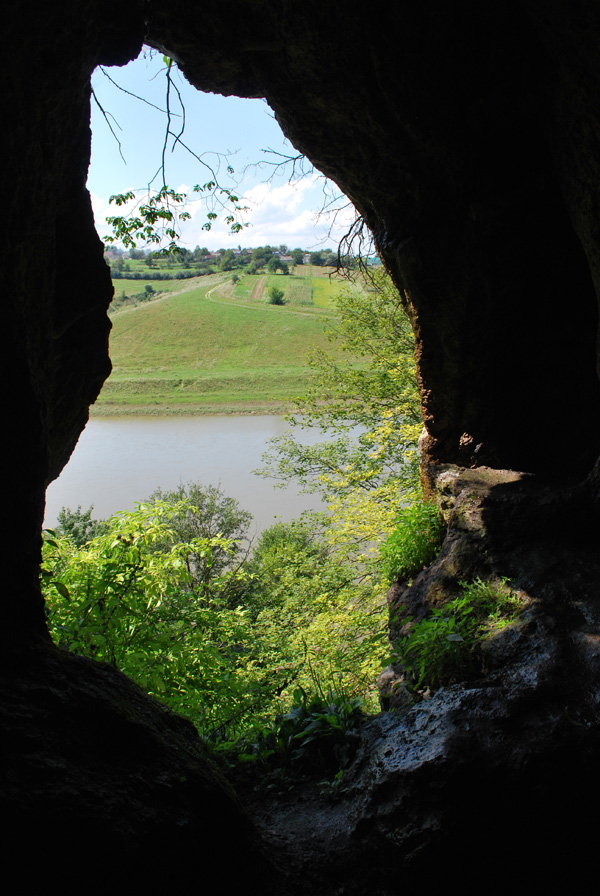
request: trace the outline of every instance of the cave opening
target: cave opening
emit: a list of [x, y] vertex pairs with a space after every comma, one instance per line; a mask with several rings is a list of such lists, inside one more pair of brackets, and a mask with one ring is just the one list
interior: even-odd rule
[[[223, 268], [222, 254], [265, 245], [289, 254], [299, 244], [308, 252], [334, 247], [353, 217], [343, 198], [287, 144], [266, 102], [203, 93], [191, 87], [175, 67], [166, 81], [167, 66], [160, 54], [146, 47], [137, 59], [122, 67], [98, 68], [92, 78], [92, 151], [87, 183], [99, 236], [109, 235], [108, 215], [132, 213], [165, 179], [190, 200], [179, 207], [174, 203], [175, 227], [183, 228], [177, 244], [188, 255], [187, 263], [172, 266], [176, 256], [145, 265], [129, 260], [129, 251], [142, 260], [168, 243], [163, 226], [151, 235], [161, 241], [134, 246], [106, 245], [115, 291], [111, 315], [143, 300], [157, 301], [187, 280], [201, 245], [215, 272]], [[91, 411], [109, 427], [108, 417], [128, 414], [157, 416], [162, 408], [172, 415], [229, 415], [230, 460], [237, 435], [232, 430], [233, 415], [277, 415], [286, 409], [285, 390], [301, 389], [302, 369], [298, 351], [284, 342], [274, 351], [286, 356], [291, 350], [296, 370], [289, 374], [269, 356], [264, 361], [274, 369], [260, 369], [266, 381], [257, 385], [255, 398], [248, 384], [257, 378], [251, 359], [261, 352], [258, 343], [278, 335], [260, 332], [254, 341], [246, 335], [253, 329], [248, 319], [222, 319], [207, 333], [204, 319], [196, 323], [188, 341], [198, 340], [195, 359], [192, 344], [184, 346], [189, 357], [179, 357], [154, 331], [166, 322], [149, 323], [138, 337], [135, 359], [122, 363], [120, 335], [113, 327], [111, 349], [113, 371]], [[175, 461], [170, 469], [167, 449], [150, 444], [166, 469], [153, 475], [149, 461], [136, 464], [134, 444], [127, 450], [129, 475], [137, 482], [127, 487], [126, 474], [118, 471], [118, 439], [107, 435], [110, 458], [100, 467], [95, 459], [93, 474], [84, 468], [91, 449], [79, 449], [59, 479], [49, 486], [45, 524], [54, 525], [60, 506], [94, 505], [102, 517], [142, 500], [156, 488], [173, 487], [195, 476], [191, 458], [178, 473]], [[261, 453], [256, 436], [251, 436], [247, 462], [231, 476], [241, 501], [247, 493], [263, 529], [269, 517], [260, 508], [261, 502], [276, 511], [275, 499], [257, 484], [250, 471], [260, 466]], [[214, 464], [216, 434], [204, 437], [214, 457], [210, 470], [203, 471], [200, 459], [196, 476], [213, 478], [227, 488], [227, 460]], [[245, 208], [235, 218], [239, 233], [223, 220], [229, 210], [219, 197], [236, 189]], [[296, 312], [305, 304], [317, 313], [332, 310], [330, 301], [312, 302], [310, 285], [302, 284], [302, 295], [292, 300]], [[289, 491], [281, 493], [280, 514], [292, 518], [282, 505], [292, 499], [299, 513], [314, 504]], [[138, 198], [124, 209], [109, 203], [109, 197], [133, 189]], [[191, 185], [204, 179], [219, 182], [208, 197], [194, 193]], [[264, 419], [265, 438], [281, 434], [281, 424]], [[314, 350], [310, 331], [296, 336]], [[177, 215], [184, 207], [192, 217], [184, 223]], [[215, 276], [208, 285], [217, 287], [224, 277]], [[223, 328], [233, 335], [223, 347]], [[225, 297], [230, 300], [233, 287], [225, 285]], [[119, 473], [113, 485], [109, 482], [112, 469]], [[216, 209], [219, 216], [213, 221], [205, 216]], [[264, 285], [259, 300], [266, 301], [268, 289]], [[229, 263], [223, 271], [242, 270]], [[166, 111], [168, 91], [170, 114]]]
[[[7, 419], [15, 422], [6, 445], [9, 507], [14, 508], [13, 532], [6, 542], [2, 711], [9, 773], [3, 786], [7, 854], [19, 873], [35, 864], [42, 878], [61, 856], [61, 875], [89, 880], [90, 843], [96, 850], [99, 878], [132, 867], [150, 887], [160, 871], [183, 884], [235, 841], [236, 862], [226, 869], [231, 886], [294, 894], [310, 884], [314, 893], [396, 894], [400, 886], [444, 883], [459, 858], [466, 887], [475, 890], [490, 874], [490, 842], [504, 858], [493, 866], [503, 884], [544, 882], [562, 873], [586, 886], [598, 833], [589, 811], [598, 790], [598, 468], [585, 480], [598, 450], [598, 394], [593, 361], [596, 321], [590, 285], [599, 275], [598, 5], [549, 3], [376, 5], [373, 28], [346, 11], [332, 27], [330, 10], [322, 4], [229, 4], [175, 0], [167, 6], [150, 1], [107, 12], [106, 4], [66, 2], [63, 16], [13, 3], [7, 20], [7, 91], [15, 114], [6, 133], [12, 223], [5, 242]], [[430, 439], [423, 444], [431, 478], [454, 507], [448, 561], [419, 582], [424, 599], [437, 599], [446, 573], [457, 578], [468, 563], [487, 564], [517, 580], [538, 599], [538, 609], [489, 661], [489, 678], [482, 686], [454, 686], [402, 716], [385, 715], [369, 729], [347, 814], [328, 804], [320, 816], [341, 821], [325, 839], [314, 818], [258, 833], [209, 766], [190, 728], [152, 703], [112, 669], [48, 648], [37, 582], [44, 487], [64, 466], [108, 371], [106, 310], [111, 292], [84, 187], [89, 137], [87, 80], [98, 60], [122, 61], [135, 55], [147, 33], [156, 46], [176, 48], [196, 83], [246, 96], [269, 96], [288, 132], [329, 173], [337, 175], [364, 214], [399, 285], [408, 283], [417, 329], [420, 371]], [[66, 232], [73, 235], [69, 262], [56, 248]], [[557, 420], [556, 395], [567, 412]], [[93, 283], [84, 297], [75, 283]]]
[[[175, 347], [173, 317], [168, 317], [164, 335], [157, 340], [155, 335], [162, 324], [156, 315], [134, 340], [141, 359], [128, 368], [123, 356], [130, 350], [131, 338], [130, 332], [124, 334], [130, 341], [120, 353], [119, 326], [126, 317], [130, 325], [125, 324], [124, 331], [135, 329], [131, 323], [134, 313], [144, 314], [151, 306], [154, 313], [161, 302], [168, 305], [171, 295], [169, 291], [161, 298], [165, 275], [169, 288], [169, 272], [173, 275], [171, 256], [154, 260], [151, 266], [146, 264], [149, 257], [141, 252], [124, 254], [107, 252], [106, 259], [112, 265], [115, 259], [126, 262], [113, 270], [116, 293], [121, 301], [112, 317], [112, 328], [110, 354], [113, 366], [113, 376], [108, 378], [97, 400], [100, 414], [96, 417], [92, 407], [92, 417], [82, 435], [69, 464], [65, 468], [61, 477], [48, 487], [46, 505], [46, 526], [53, 527], [59, 509], [82, 507], [93, 507], [94, 515], [102, 521], [116, 511], [132, 510], [134, 503], [148, 498], [159, 489], [163, 492], [175, 491], [181, 485], [196, 483], [209, 489], [216, 485], [227, 495], [239, 500], [243, 509], [249, 509], [258, 520], [258, 533], [270, 523], [281, 524], [297, 518], [302, 510], [316, 510], [321, 508], [321, 500], [313, 497], [304, 498], [297, 494], [277, 492], [273, 501], [269, 503], [270, 513], [265, 513], [265, 499], [259, 495], [260, 485], [254, 489], [259, 511], [245, 501], [236, 487], [236, 477], [232, 468], [242, 442], [245, 467], [242, 476], [248, 477], [253, 468], [260, 465], [261, 445], [256, 439], [263, 440], [262, 449], [266, 436], [283, 435], [279, 421], [276, 426], [270, 421], [264, 422], [258, 411], [270, 409], [250, 404], [251, 415], [244, 421], [252, 427], [236, 428], [235, 414], [223, 414], [219, 429], [215, 425], [215, 420], [219, 415], [206, 419], [206, 427], [210, 432], [210, 439], [202, 438], [203, 417], [195, 421], [201, 427], [194, 427], [186, 415], [189, 405], [182, 404], [176, 407], [176, 416], [161, 419], [156, 413], [160, 396], [175, 388], [180, 396], [193, 377], [184, 367], [185, 362], [178, 357]], [[301, 181], [290, 186], [284, 171], [283, 184], [270, 183], [263, 203], [267, 206], [265, 223], [256, 220], [252, 222], [255, 229], [267, 233], [275, 234], [277, 238], [265, 237], [265, 242], [277, 246], [279, 259], [284, 253], [280, 237], [293, 235], [292, 244], [301, 243], [309, 248], [315, 248], [314, 211], [298, 202], [305, 190], [305, 184]], [[104, 166], [108, 173], [96, 174], [94, 159], [103, 152], [96, 149], [92, 139], [92, 161], [88, 178], [88, 184], [96, 214], [96, 229], [101, 235], [103, 231], [102, 220], [110, 210], [99, 194], [102, 183], [112, 191], [125, 190], [125, 184], [131, 186], [131, 171], [126, 171], [124, 177], [128, 179], [116, 183], [113, 179], [116, 166], [121, 155], [142, 153], [143, 161], [155, 161], [160, 154], [162, 135], [159, 128], [128, 121], [136, 137], [143, 131], [144, 141], [130, 148], [114, 143], [114, 135], [110, 129], [107, 138], [113, 151], [112, 161]], [[330, 295], [335, 289], [336, 281], [329, 278], [330, 268], [325, 266], [321, 277], [320, 264], [305, 258], [301, 269], [299, 263], [288, 281], [300, 281], [298, 270], [308, 270], [305, 278], [313, 276], [319, 281], [319, 289], [311, 285], [297, 300], [289, 299], [289, 308], [282, 312], [271, 308], [267, 312], [273, 319], [278, 313], [280, 319], [288, 311], [302, 322], [313, 314], [316, 323], [333, 311], [333, 301]], [[226, 283], [221, 275], [225, 270], [206, 276], [209, 281], [207, 288], [199, 288], [197, 279], [193, 284], [199, 294], [191, 296], [196, 305], [210, 296], [211, 303], [217, 307], [249, 309], [258, 318], [260, 296], [252, 307], [249, 303], [251, 295], [236, 302], [231, 281]], [[197, 330], [197, 343], [194, 349], [201, 366], [203, 362], [203, 351], [210, 352], [211, 344], [214, 340], [223, 340], [222, 330], [212, 334], [202, 334]], [[325, 335], [315, 328], [296, 335], [297, 340], [303, 339], [312, 350], [327, 343]], [[146, 289], [150, 285], [151, 294], [149, 300], [144, 297], [128, 306], [125, 291], [132, 280], [136, 288]], [[204, 233], [216, 245], [220, 244], [224, 231], [203, 230], [204, 224], [197, 222], [191, 244], [199, 241]], [[167, 369], [165, 362], [156, 359], [153, 353], [161, 339], [168, 343], [171, 369]], [[95, 114], [101, 125], [105, 127], [110, 103], [101, 97], [97, 103], [103, 109]], [[225, 320], [225, 326], [243, 331], [246, 335], [253, 324], [245, 325], [239, 314], [237, 319]], [[278, 202], [289, 205], [294, 216], [291, 221], [277, 218]], [[322, 176], [308, 177], [308, 187], [317, 184], [319, 206], [323, 201]], [[177, 465], [182, 442], [190, 455], [183, 473]], [[368, 684], [371, 708], [376, 707], [375, 684], [376, 674], [372, 674]], [[145, 399], [145, 387], [150, 382], [150, 390], [156, 386], [157, 381], [161, 381], [149, 401], [139, 401], [139, 397]], [[104, 449], [92, 443], [93, 432], [104, 431], [102, 436]], [[241, 344], [226, 347], [231, 354], [242, 354], [248, 346]], [[131, 404], [134, 412], [130, 421], [119, 419], [119, 409], [132, 410]], [[343, 216], [340, 224], [337, 205], [334, 206], [339, 232], [347, 227], [347, 217]], [[125, 393], [125, 401], [122, 405], [110, 398], [120, 389]], [[279, 341], [277, 348], [278, 355], [289, 355], [285, 341]], [[158, 142], [152, 147], [148, 138], [154, 130], [158, 131]], [[177, 192], [184, 192], [187, 188], [182, 179], [177, 178]], [[300, 437], [305, 442], [320, 439], [316, 430], [313, 436]], [[188, 98], [186, 113], [188, 121], [194, 116]], [[190, 241], [189, 232], [183, 229], [182, 242]], [[109, 118], [117, 123], [119, 115], [111, 110]], [[276, 379], [282, 379], [281, 367], [276, 367], [275, 372]], [[283, 157], [285, 146], [274, 151], [278, 157]], [[115, 385], [115, 375], [124, 371], [125, 375]], [[259, 215], [261, 210], [260, 204], [256, 203], [252, 210]], [[210, 369], [217, 362], [211, 356], [207, 365]], [[332, 239], [331, 225], [326, 225], [328, 239]], [[275, 271], [274, 277], [281, 280], [286, 274]], [[228, 386], [229, 392], [236, 392], [236, 382]], [[242, 241], [246, 231], [242, 230], [235, 239]], [[324, 694], [327, 689], [325, 683], [318, 683]], [[244, 405], [234, 407], [234, 411], [244, 411]], [[110, 660], [114, 665], [120, 666], [112, 654]], [[184, 276], [180, 279], [185, 288], [188, 278]], [[156, 280], [151, 276], [158, 273], [164, 278]], [[149, 420], [144, 416], [149, 409], [152, 414]], [[107, 408], [109, 417], [103, 418], [102, 414]], [[203, 456], [203, 451], [214, 455], [214, 457]], [[228, 430], [230, 446], [225, 444]], [[65, 479], [68, 484], [69, 491], [64, 491]], [[292, 328], [288, 323], [281, 333]], [[254, 241], [263, 242], [261, 238], [253, 236]], [[106, 659], [101, 653], [95, 653], [99, 658]], [[316, 291], [318, 300], [311, 298]], [[227, 161], [231, 161], [231, 155], [227, 154]], [[338, 587], [348, 587], [345, 582]], [[188, 322], [187, 331], [193, 326]], [[92, 458], [89, 466], [86, 458]], [[381, 595], [380, 605], [385, 603]], [[301, 370], [300, 378], [306, 374]], [[294, 192], [300, 195], [294, 198]]]

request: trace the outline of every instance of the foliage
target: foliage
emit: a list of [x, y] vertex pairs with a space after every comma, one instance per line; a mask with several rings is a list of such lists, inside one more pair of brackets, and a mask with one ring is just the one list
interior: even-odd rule
[[461, 594], [441, 608], [433, 608], [431, 615], [417, 623], [409, 623], [409, 630], [395, 646], [395, 660], [403, 665], [410, 683], [417, 689], [429, 688], [434, 689], [466, 678], [478, 668], [477, 650], [483, 640], [498, 629], [514, 621], [521, 608], [519, 597], [510, 590], [505, 579], [498, 585], [477, 579], [471, 583], [461, 583]]
[[285, 294], [284, 290], [274, 286], [269, 289], [269, 296], [268, 300], [269, 304], [276, 305], [285, 305], [285, 300], [284, 298]]
[[[187, 570], [188, 554], [203, 555], [209, 564], [212, 552], [227, 551], [229, 542], [220, 538], [198, 538], [186, 543], [176, 543], [170, 523], [179, 514], [193, 511], [182, 503], [174, 506], [159, 501], [138, 505], [136, 510], [116, 515], [109, 520], [106, 532], [79, 548], [68, 538], [59, 539], [46, 532], [42, 577], [51, 634], [58, 646], [114, 665], [176, 710], [193, 719], [199, 727], [209, 730], [235, 716], [243, 717], [257, 699], [256, 691], [263, 685], [264, 675], [249, 676], [244, 669], [251, 640], [244, 611], [228, 608], [220, 598], [217, 578], [211, 600], [199, 599]], [[172, 540], [171, 548], [158, 547]]]
[[329, 693], [325, 696], [309, 696], [303, 688], [298, 688], [294, 691], [291, 705], [287, 711], [278, 715], [272, 722], [256, 729], [239, 744], [242, 751], [241, 757], [247, 761], [259, 760], [261, 764], [278, 770], [280, 774], [298, 769], [304, 771], [317, 769], [321, 772], [346, 766], [350, 757], [352, 739], [355, 739], [363, 719], [361, 698]]
[[[259, 541], [254, 557], [246, 567], [250, 577], [244, 601], [253, 618], [262, 653], [273, 668], [294, 670], [293, 681], [309, 692], [324, 695], [328, 692], [362, 697], [369, 709], [378, 709], [374, 683], [387, 649], [387, 630], [383, 594], [379, 594], [371, 583], [359, 583], [355, 568], [331, 550], [323, 533], [319, 533], [314, 521], [303, 520], [288, 524], [278, 524], [265, 532]], [[290, 692], [282, 691], [282, 700]]]
[[148, 500], [151, 505], [168, 504], [175, 509], [169, 520], [169, 534], [156, 544], [162, 549], [171, 548], [178, 544], [193, 543], [195, 539], [208, 540], [213, 544], [209, 555], [203, 549], [199, 552], [190, 552], [185, 559], [189, 579], [199, 595], [205, 594], [209, 600], [215, 588], [215, 581], [219, 579], [221, 596], [231, 603], [237, 594], [239, 583], [237, 576], [224, 576], [225, 572], [239, 570], [243, 559], [247, 558], [249, 547], [247, 531], [252, 519], [252, 514], [242, 509], [238, 501], [225, 495], [219, 487], [213, 485], [203, 486], [197, 483], [189, 483], [169, 491], [155, 490]]
[[382, 563], [389, 581], [413, 576], [425, 567], [431, 564], [439, 552], [443, 535], [444, 527], [435, 503], [414, 500], [410, 505], [402, 509], [393, 531], [382, 545], [381, 550]]
[[[112, 229], [112, 233], [104, 237], [105, 244], [120, 242], [126, 248], [135, 249], [139, 240], [144, 244], [161, 244], [166, 237], [169, 241], [166, 247], [158, 251], [163, 254], [179, 251], [178, 242], [180, 236], [178, 227], [179, 223], [190, 219], [191, 215], [186, 209], [189, 195], [164, 185], [156, 193], [149, 192], [141, 200], [133, 190], [110, 196], [109, 203], [122, 207], [134, 203], [134, 213], [127, 215], [115, 215], [107, 217], [106, 221]], [[223, 205], [223, 197], [233, 205], [232, 211], [225, 214], [225, 222], [229, 227], [232, 234], [239, 233], [245, 225], [237, 217], [248, 209], [240, 205], [240, 198], [231, 190], [219, 186], [215, 180], [211, 180], [201, 185], [197, 184], [191, 189], [194, 193], [207, 195], [219, 200]], [[206, 230], [210, 230], [218, 215], [212, 208], [207, 214], [207, 221], [201, 226]], [[234, 169], [228, 168], [232, 174]]]
[[[207, 741], [234, 742], [242, 733], [276, 715], [298, 687], [323, 697], [329, 691], [372, 700], [373, 682], [387, 645], [384, 618], [361, 606], [360, 593], [352, 583], [352, 572], [329, 556], [319, 536], [304, 523], [265, 533], [253, 562], [237, 563], [234, 539], [211, 533], [214, 517], [231, 511], [229, 534], [246, 519], [235, 503], [227, 505], [218, 490], [200, 490], [201, 497], [217, 497], [217, 512], [208, 513], [208, 528], [204, 528], [203, 507], [193, 505], [194, 489], [188, 486], [182, 501], [154, 500], [108, 519], [104, 532], [80, 547], [69, 538], [46, 532], [42, 576], [51, 634], [58, 646], [115, 665], [149, 692], [193, 720]], [[191, 555], [212, 571], [200, 584], [195, 579]]]
[[60, 535], [69, 537], [76, 546], [80, 547], [84, 545], [104, 530], [106, 524], [102, 521], [92, 519], [93, 505], [89, 507], [86, 511], [81, 511], [81, 504], [77, 508], [74, 512], [69, 508], [63, 506], [59, 512], [57, 518], [58, 523], [56, 530]]
[[356, 286], [346, 288], [335, 301], [339, 318], [329, 337], [337, 352], [315, 354], [310, 362], [316, 376], [303, 397], [295, 400], [296, 412], [287, 418], [295, 429], [319, 427], [328, 440], [316, 445], [305, 445], [294, 431], [270, 441], [271, 451], [263, 457], [265, 465], [259, 474], [285, 482], [298, 480], [306, 490], [320, 492], [328, 503], [332, 523], [328, 530], [329, 544], [355, 566], [362, 576], [369, 576], [380, 595], [385, 585], [380, 579], [382, 568], [375, 563], [378, 546], [391, 531], [402, 506], [413, 499], [418, 500], [418, 461], [417, 440], [420, 429], [420, 413], [414, 362], [414, 340], [401, 298], [383, 271], [374, 272], [370, 292]]

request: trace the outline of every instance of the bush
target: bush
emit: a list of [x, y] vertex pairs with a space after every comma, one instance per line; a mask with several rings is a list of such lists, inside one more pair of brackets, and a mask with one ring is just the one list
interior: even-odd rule
[[269, 304], [276, 305], [283, 305], [286, 303], [284, 298], [285, 294], [283, 290], [277, 287], [271, 287], [269, 290], [269, 296], [268, 300]]
[[56, 533], [60, 536], [69, 537], [77, 547], [82, 547], [90, 541], [97, 535], [101, 534], [106, 528], [106, 523], [92, 518], [93, 505], [89, 507], [87, 511], [81, 511], [81, 505], [78, 505], [77, 510], [73, 511], [69, 508], [63, 506], [58, 514], [57, 520]]
[[299, 688], [294, 691], [292, 703], [288, 711], [280, 715], [271, 723], [257, 730], [238, 745], [243, 749], [242, 758], [247, 761], [260, 760], [262, 764], [279, 769], [280, 773], [297, 768], [301, 771], [331, 771], [347, 765], [353, 751], [350, 747], [351, 743], [357, 741], [356, 735], [364, 718], [361, 698], [329, 693], [325, 696], [309, 696], [304, 689]]
[[[210, 568], [212, 556], [221, 556], [229, 550], [229, 540], [216, 536], [179, 543], [171, 525], [195, 512], [186, 500], [174, 505], [157, 500], [116, 515], [106, 522], [104, 532], [78, 548], [70, 538], [58, 538], [46, 531], [41, 574], [50, 634], [58, 647], [111, 664], [135, 680], [143, 688], [192, 720], [205, 734], [239, 726], [271, 697], [271, 675], [251, 663], [254, 640], [247, 616], [239, 609], [229, 609], [222, 597], [222, 582], [210, 590], [196, 588], [188, 569], [189, 556], [204, 558]], [[220, 577], [235, 578], [236, 571], [224, 571]]]
[[443, 537], [444, 527], [436, 505], [418, 500], [402, 511], [395, 529], [381, 547], [381, 557], [384, 570], [390, 581], [413, 576], [434, 561], [440, 549]]

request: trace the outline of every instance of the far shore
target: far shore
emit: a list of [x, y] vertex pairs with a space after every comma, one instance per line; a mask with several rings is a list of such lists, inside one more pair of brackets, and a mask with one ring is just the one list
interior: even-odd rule
[[186, 407], [167, 405], [115, 405], [95, 404], [90, 407], [90, 417], [97, 418], [128, 417], [169, 417], [234, 416], [252, 416], [265, 415], [282, 416], [292, 411], [292, 404], [274, 401], [254, 404], [247, 403], [235, 405], [229, 404], [221, 404]]

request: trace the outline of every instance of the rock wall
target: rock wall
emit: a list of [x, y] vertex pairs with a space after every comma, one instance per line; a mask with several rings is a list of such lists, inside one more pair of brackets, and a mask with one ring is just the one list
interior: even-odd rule
[[85, 188], [90, 154], [89, 104], [91, 72], [98, 63], [121, 64], [138, 55], [144, 27], [132, 5], [125, 11], [110, 3], [102, 12], [99, 3], [64, 3], [58, 18], [54, 7], [34, 12], [24, 4], [10, 2], [5, 21], [9, 60], [3, 106], [5, 163], [2, 169], [5, 227], [0, 251], [4, 291], [3, 316], [4, 349], [2, 353], [6, 436], [3, 447], [9, 533], [3, 542], [4, 597], [2, 634], [10, 642], [35, 632], [43, 635], [44, 625], [36, 571], [38, 563], [45, 488], [66, 463], [87, 420], [89, 404], [94, 401], [109, 371], [107, 308], [113, 294], [100, 240], [94, 230], [90, 198]]

